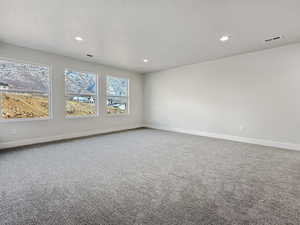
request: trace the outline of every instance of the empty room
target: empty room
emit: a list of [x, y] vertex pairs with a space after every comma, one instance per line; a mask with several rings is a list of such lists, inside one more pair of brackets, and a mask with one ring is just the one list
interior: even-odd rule
[[156, 1], [134, 0], [0, 0], [0, 225], [300, 225], [300, 0], [254, 0], [250, 1], [232, 0], [164, 0]]

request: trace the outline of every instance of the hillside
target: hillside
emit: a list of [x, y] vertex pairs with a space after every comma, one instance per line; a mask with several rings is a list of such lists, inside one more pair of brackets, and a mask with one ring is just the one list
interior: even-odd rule
[[96, 95], [96, 75], [93, 74], [81, 73], [69, 70], [65, 70], [65, 81], [66, 93], [74, 95]]
[[[4, 84], [8, 84], [10, 90], [25, 90], [28, 92], [35, 91], [47, 93], [49, 89], [49, 68], [45, 66], [34, 65], [19, 63], [15, 63], [8, 61], [4, 60], [0, 60], [0, 82]], [[66, 88], [67, 93], [76, 95], [80, 94], [87, 95], [96, 95], [96, 75], [84, 73], [81, 73], [69, 70], [66, 70], [65, 82]]]
[[48, 98], [44, 96], [35, 96], [28, 94], [19, 95], [17, 94], [0, 94], [1, 104], [1, 117], [5, 119], [20, 118], [41, 118], [48, 117]]
[[25, 64], [19, 64], [13, 63], [8, 61], [0, 60], [0, 82], [8, 84], [10, 89], [19, 90], [35, 91], [44, 92], [48, 92], [49, 86], [49, 71], [48, 67], [40, 66]]
[[[0, 94], [0, 102], [1, 116], [3, 119], [26, 118], [43, 118], [48, 117], [48, 97], [28, 94], [11, 94], [13, 93], [5, 94]], [[95, 104], [84, 103], [67, 100], [66, 103], [66, 112], [68, 116], [86, 116], [95, 114], [96, 112]]]
[[128, 92], [128, 79], [117, 78], [109, 76], [107, 78], [107, 91], [106, 91], [108, 96], [127, 96]]

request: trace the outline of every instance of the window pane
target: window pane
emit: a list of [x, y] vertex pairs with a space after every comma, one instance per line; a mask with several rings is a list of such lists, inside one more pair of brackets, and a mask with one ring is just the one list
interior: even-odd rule
[[65, 72], [65, 79], [66, 101], [65, 105], [66, 109], [66, 113], [67, 117], [73, 116], [76, 117], [80, 117], [97, 115], [97, 106], [96, 102], [97, 94], [97, 78], [95, 74], [80, 72], [75, 71], [66, 69]]
[[110, 114], [119, 114], [126, 113], [127, 111], [128, 102], [128, 98], [126, 97], [107, 97], [107, 113]]
[[110, 76], [107, 76], [107, 96], [124, 96], [124, 97], [128, 96], [128, 79], [124, 78], [118, 78]]
[[96, 79], [96, 75], [94, 74], [79, 72], [74, 71], [70, 70], [65, 70], [65, 90], [67, 95], [96, 95], [97, 88]]
[[45, 66], [41, 66], [14, 62], [5, 60], [0, 60], [0, 115], [1, 119], [35, 118], [47, 118], [49, 115], [48, 100], [49, 94], [49, 68]]
[[95, 115], [97, 114], [96, 105], [96, 96], [68, 96], [70, 97], [66, 97], [66, 110], [67, 116], [88, 116]]
[[1, 117], [4, 119], [28, 118], [48, 118], [48, 96], [40, 94], [26, 93], [16, 93], [10, 92], [4, 93], [0, 93], [1, 111]]

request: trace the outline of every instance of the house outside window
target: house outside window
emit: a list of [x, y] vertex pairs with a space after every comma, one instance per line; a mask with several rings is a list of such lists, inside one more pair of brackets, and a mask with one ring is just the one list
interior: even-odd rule
[[128, 114], [129, 112], [129, 79], [127, 78], [123, 78], [111, 76], [107, 76], [106, 83], [106, 110], [107, 114], [112, 115]]
[[97, 103], [98, 83], [97, 75], [92, 73], [86, 72], [80, 72], [75, 70], [67, 69], [65, 71], [65, 103], [66, 117], [89, 117], [98, 115]]

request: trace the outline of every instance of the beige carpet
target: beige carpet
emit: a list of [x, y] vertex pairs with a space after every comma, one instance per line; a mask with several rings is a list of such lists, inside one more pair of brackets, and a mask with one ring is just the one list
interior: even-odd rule
[[71, 141], [27, 147], [14, 151], [0, 152], [0, 225], [6, 225], [124, 225], [226, 225], [296, 225], [300, 224], [300, 152], [291, 151], [214, 139], [149, 129], [140, 129], [131, 131], [87, 138]]

